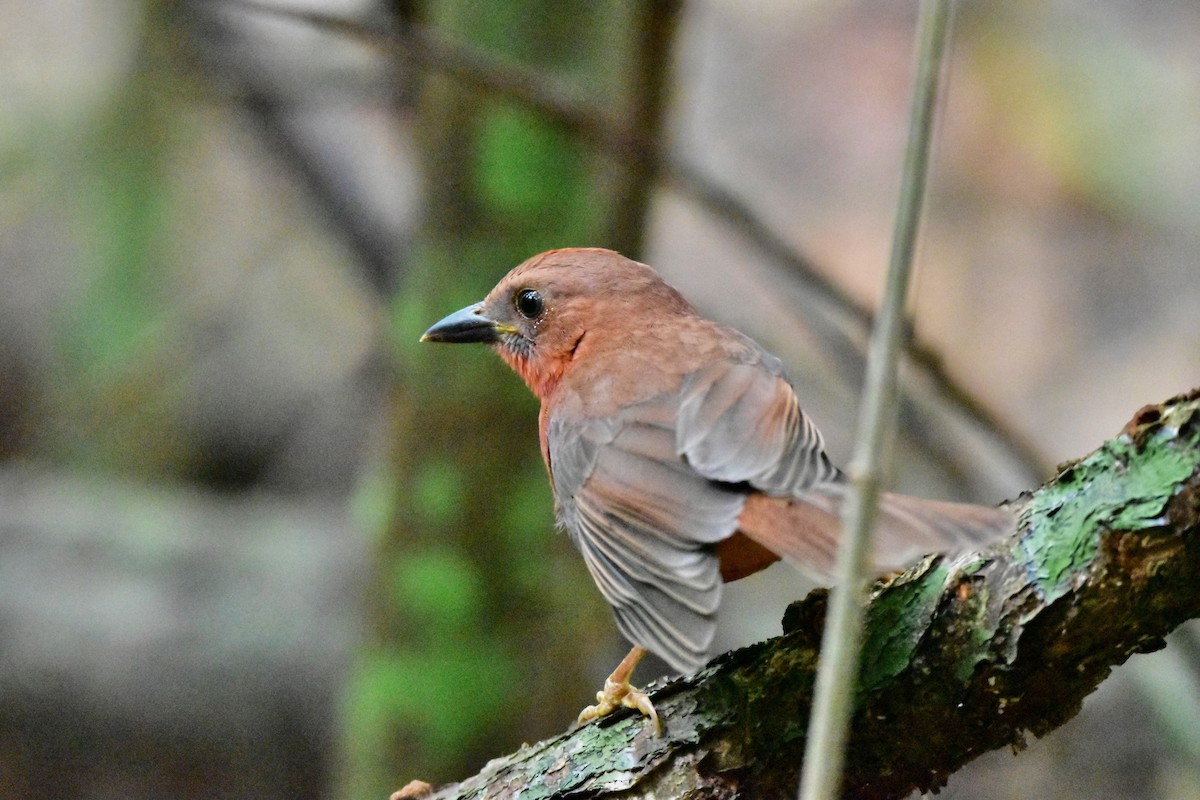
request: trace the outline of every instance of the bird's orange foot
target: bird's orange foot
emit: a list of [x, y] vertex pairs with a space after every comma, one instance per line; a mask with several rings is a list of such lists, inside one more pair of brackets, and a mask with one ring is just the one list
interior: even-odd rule
[[577, 724], [582, 725], [605, 716], [622, 707], [639, 710], [642, 714], [650, 719], [658, 736], [662, 733], [661, 724], [656, 711], [648, 695], [632, 686], [627, 679], [623, 681], [616, 681], [611, 677], [605, 681], [604, 690], [596, 694], [597, 704], [586, 707], [580, 714]]
[[652, 721], [656, 735], [661, 735], [662, 729], [657, 713], [647, 694], [633, 687], [629, 679], [634, 669], [647, 652], [644, 648], [635, 645], [606, 680], [604, 690], [597, 693], [597, 704], [583, 709], [576, 724], [581, 725], [609, 714], [622, 707], [637, 709]]

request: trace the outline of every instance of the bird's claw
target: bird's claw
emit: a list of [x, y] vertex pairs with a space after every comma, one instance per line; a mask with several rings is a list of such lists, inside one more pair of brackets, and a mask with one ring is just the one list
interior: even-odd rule
[[638, 710], [652, 722], [656, 735], [662, 735], [661, 721], [648, 695], [632, 686], [628, 681], [615, 681], [610, 678], [605, 681], [604, 690], [596, 693], [597, 704], [586, 707], [579, 715], [577, 724], [582, 725], [605, 716], [622, 707]]

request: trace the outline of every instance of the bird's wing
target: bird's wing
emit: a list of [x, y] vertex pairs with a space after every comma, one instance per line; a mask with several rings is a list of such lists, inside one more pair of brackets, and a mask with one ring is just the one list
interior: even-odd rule
[[[838, 512], [848, 489], [843, 474], [827, 459], [821, 435], [802, 411], [777, 359], [749, 344], [738, 357], [707, 364], [687, 376], [680, 390], [676, 434], [678, 451], [698, 473], [713, 480], [747, 484], [762, 493], [746, 503], [738, 529], [758, 544], [819, 578], [831, 576], [841, 524]], [[872, 551], [872, 568], [880, 572], [898, 568], [922, 553], [974, 550], [1013, 529], [1014, 519], [1009, 509], [941, 502], [887, 493], [880, 497]]]
[[552, 418], [549, 422], [548, 445], [560, 521], [571, 535], [601, 592], [613, 608], [618, 627], [627, 638], [662, 657], [677, 669], [692, 670], [703, 664], [715, 630], [715, 616], [722, 590], [718, 563], [710, 545], [733, 534], [746, 497], [738, 488], [711, 481], [696, 473], [677, 453], [675, 431], [677, 395], [665, 394], [625, 408], [614, 417], [584, 421]]
[[781, 363], [746, 340], [746, 351], [739, 357], [711, 362], [688, 375], [679, 391], [675, 448], [699, 474], [713, 480], [746, 484], [773, 496], [797, 496], [811, 486], [841, 479], [841, 473], [825, 456], [823, 437], [800, 408], [793, 389], [783, 375]]

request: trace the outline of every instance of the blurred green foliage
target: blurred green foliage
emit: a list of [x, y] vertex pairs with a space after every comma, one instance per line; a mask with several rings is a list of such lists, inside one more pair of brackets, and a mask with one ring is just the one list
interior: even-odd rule
[[553, 127], [534, 112], [505, 105], [490, 107], [481, 128], [476, 169], [478, 194], [486, 205], [486, 213], [519, 222], [521, 217], [559, 211], [568, 219], [579, 217], [586, 191], [573, 191], [574, 187], [582, 187], [585, 176], [580, 168], [580, 154], [563, 131]]
[[397, 608], [410, 616], [425, 636], [432, 633], [452, 635], [469, 628], [472, 620], [482, 615], [484, 597], [479, 574], [469, 560], [453, 550], [428, 547], [395, 565], [393, 599]]

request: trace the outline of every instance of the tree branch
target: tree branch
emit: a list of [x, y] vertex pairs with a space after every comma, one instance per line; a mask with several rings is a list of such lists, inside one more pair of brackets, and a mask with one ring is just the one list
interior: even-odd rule
[[[989, 552], [951, 560], [932, 557], [876, 588], [869, 609], [864, 662], [846, 766], [844, 793], [855, 798], [902, 798], [914, 789], [929, 790], [980, 753], [1005, 746], [1020, 747], [1027, 731], [1041, 736], [1070, 719], [1090, 692], [1132, 654], [1162, 648], [1164, 635], [1186, 620], [1200, 614], [1200, 402], [1200, 390], [1139, 411], [1122, 434], [1082, 460], [1065, 465], [1051, 482], [1019, 501], [1020, 530]], [[666, 731], [658, 737], [640, 716], [621, 713], [490, 762], [479, 775], [435, 791], [433, 798], [603, 796], [701, 798], [794, 796], [802, 753], [825, 599], [821, 591], [790, 607], [781, 637], [719, 657], [701, 672], [651, 688]]]

